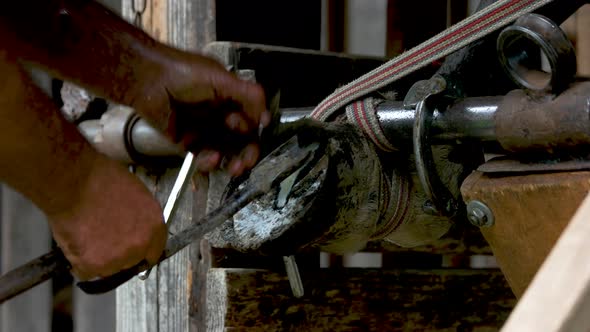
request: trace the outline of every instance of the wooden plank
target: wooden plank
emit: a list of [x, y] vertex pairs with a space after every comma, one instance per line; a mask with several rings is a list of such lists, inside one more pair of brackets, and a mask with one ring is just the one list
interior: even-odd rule
[[[117, 290], [117, 330], [126, 332], [141, 331], [188, 331], [190, 323], [189, 310], [189, 299], [193, 276], [190, 260], [192, 245], [181, 251], [161, 264], [151, 272], [149, 280], [143, 281], [135, 278]], [[168, 226], [169, 232], [173, 234], [183, 229], [192, 222], [193, 193], [190, 187], [182, 197], [175, 218]], [[155, 178], [143, 175], [144, 182], [151, 183], [156, 196], [163, 206], [177, 177], [178, 169], [171, 169]], [[147, 172], [140, 168], [137, 172]]]
[[[200, 242], [194, 244], [190, 252], [190, 269], [191, 273], [189, 287], [190, 296], [189, 301], [190, 331], [205, 331], [205, 318], [207, 313], [206, 300], [206, 288], [207, 274], [211, 266], [211, 248], [207, 240], [202, 239]], [[203, 217], [208, 211], [207, 207], [209, 190], [209, 179], [207, 176], [198, 174], [193, 178], [193, 220], [197, 220]]]
[[[0, 184], [0, 225], [2, 229], [0, 242], [1, 246], [1, 271], [4, 272], [17, 267], [50, 250], [50, 235], [45, 216], [27, 199], [7, 186]], [[51, 283], [44, 283], [5, 303], [0, 306], [0, 331], [11, 332], [19, 332], [23, 331], [38, 332], [51, 331], [52, 300]]]
[[427, 331], [498, 331], [516, 301], [499, 270], [438, 270], [430, 271], [408, 270], [349, 269], [302, 271], [306, 295], [300, 299], [293, 299], [288, 281], [284, 273], [274, 273], [262, 270], [226, 269], [212, 268], [209, 273], [208, 286], [208, 331], [240, 330], [255, 331]]
[[114, 331], [116, 327], [115, 323], [116, 311], [116, 302], [115, 291], [100, 295], [88, 295], [83, 292], [77, 287], [73, 287], [73, 311], [72, 315], [74, 331], [81, 332], [93, 332]]
[[[199, 258], [202, 254], [197, 243], [180, 252], [153, 271], [147, 281], [132, 280], [117, 290], [117, 331], [131, 332], [136, 331], [185, 331], [198, 329], [196, 320], [191, 318], [190, 311], [199, 306], [199, 289], [203, 287], [198, 279]], [[150, 1], [142, 21], [143, 28], [155, 38], [161, 41], [183, 49], [192, 50], [199, 50], [207, 43], [215, 39], [215, 13], [214, 0], [180, 0], [178, 1]], [[193, 194], [201, 189], [194, 187], [185, 193], [177, 214], [177, 219], [169, 229], [173, 233], [186, 226], [193, 221], [194, 203]], [[167, 171], [162, 177], [144, 177], [152, 188], [163, 206], [178, 171]], [[132, 20], [131, 0], [122, 0], [123, 16]], [[146, 169], [140, 169], [140, 173], [146, 173]]]
[[[121, 286], [116, 291], [116, 331], [123, 332], [158, 332], [159, 307], [158, 306], [158, 269], [152, 271], [148, 279], [144, 281], [134, 278]], [[140, 168], [134, 173], [145, 183], [152, 193], [155, 193], [156, 189], [157, 176], [149, 173], [146, 169]]]
[[493, 211], [495, 218], [495, 226], [481, 229], [497, 259], [499, 265], [517, 296], [522, 294], [561, 233], [590, 189], [590, 172], [571, 172], [493, 177], [476, 172], [466, 179], [461, 189], [465, 201], [476, 200], [482, 201]]
[[526, 332], [530, 331], [563, 332], [588, 331], [590, 327], [590, 260], [588, 259], [590, 230], [590, 195], [588, 195], [572, 219], [564, 230], [559, 239], [515, 309], [502, 331], [507, 332]]

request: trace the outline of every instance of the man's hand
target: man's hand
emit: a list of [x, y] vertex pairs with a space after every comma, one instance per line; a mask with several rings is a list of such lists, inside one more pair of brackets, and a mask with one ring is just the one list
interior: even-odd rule
[[201, 171], [210, 171], [219, 165], [223, 157], [226, 157], [227, 168], [232, 175], [238, 175], [255, 164], [259, 156], [258, 137], [259, 125], [266, 126], [270, 121], [270, 114], [266, 109], [264, 92], [259, 85], [241, 80], [210, 58], [166, 48], [157, 51], [165, 57], [158, 57], [159, 61], [145, 66], [140, 83], [130, 89], [131, 106], [166, 133], [176, 142], [182, 142], [185, 147], [197, 154], [197, 161]]
[[98, 156], [84, 182], [80, 184], [78, 199], [73, 200], [68, 208], [48, 216], [50, 226], [56, 241], [68, 260], [72, 265], [72, 271], [82, 280], [111, 275], [123, 269], [130, 268], [144, 259], [154, 265], [161, 255], [167, 239], [167, 231], [159, 204], [148, 190], [135, 177], [119, 164], [102, 156]]
[[[22, 0], [10, 3], [7, 9], [0, 12], [0, 35], [7, 50], [23, 63], [43, 68], [54, 76], [74, 83], [114, 102], [133, 107], [148, 120], [171, 136], [174, 140], [181, 141], [192, 151], [198, 153], [198, 160], [201, 170], [208, 171], [220, 164], [222, 157], [226, 157], [227, 167], [232, 174], [238, 175], [246, 168], [252, 167], [258, 158], [257, 131], [259, 123], [266, 124], [271, 118], [265, 111], [264, 95], [259, 85], [241, 81], [215, 61], [203, 56], [180, 51], [158, 42], [96, 2], [83, 0], [50, 0], [40, 1]], [[29, 11], [30, 6], [34, 6], [37, 10]]]
[[15, 60], [9, 59], [0, 51], [0, 114], [0, 179], [25, 195], [44, 211], [48, 218], [54, 237], [73, 267], [73, 271], [82, 279], [105, 276], [134, 265], [145, 259], [152, 263], [156, 262], [163, 250], [167, 235], [160, 206], [144, 185], [121, 165], [96, 152], [82, 136], [74, 125], [69, 123], [61, 116], [57, 107], [31, 80], [19, 67]]
[[[220, 165], [225, 157], [228, 171], [235, 176], [253, 166], [259, 157], [257, 134], [259, 124], [267, 124], [271, 118], [265, 110], [264, 94], [258, 85], [239, 80], [216, 62], [203, 56], [179, 51], [157, 42], [138, 29], [94, 1], [78, 0], [55, 0], [33, 1], [22, 0], [10, 3], [0, 14], [0, 77], [0, 142], [0, 178], [27, 196], [48, 215], [54, 236], [78, 275], [83, 279], [108, 275], [136, 264], [144, 258], [154, 263], [162, 252], [166, 236], [160, 208], [150, 193], [121, 166], [97, 154], [80, 135], [75, 127], [61, 118], [55, 105], [35, 87], [19, 68], [23, 65], [40, 67], [55, 77], [70, 81], [114, 102], [134, 107], [144, 117], [197, 155], [199, 169], [208, 171]], [[28, 10], [32, 5], [36, 10]]]

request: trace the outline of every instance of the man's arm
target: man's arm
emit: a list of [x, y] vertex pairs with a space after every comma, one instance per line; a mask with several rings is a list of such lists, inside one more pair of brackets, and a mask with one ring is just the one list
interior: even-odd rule
[[[253, 133], [257, 130], [259, 122], [269, 123], [269, 116], [265, 109], [263, 90], [258, 85], [241, 81], [227, 71], [218, 63], [204, 56], [183, 52], [157, 42], [98, 3], [87, 0], [20, 0], [7, 2], [0, 13], [0, 47], [23, 62], [41, 67], [56, 77], [71, 81], [99, 95], [119, 103], [133, 107], [155, 125], [177, 141], [186, 141], [191, 146], [224, 152], [231, 148], [226, 142], [221, 147], [218, 139], [211, 134], [230, 130], [242, 134]], [[251, 166], [257, 157], [258, 150], [249, 145], [250, 158], [242, 158], [242, 168]], [[206, 136], [195, 137], [194, 132], [209, 132]], [[196, 126], [200, 123], [202, 127], [185, 127], [187, 121]]]
[[140, 182], [122, 166], [98, 153], [84, 139], [74, 126], [61, 117], [57, 106], [36, 86], [13, 59], [9, 59], [0, 50], [0, 153], [0, 179], [25, 195], [44, 211], [48, 218], [54, 237], [73, 266], [75, 273], [82, 279], [113, 274], [123, 268], [132, 266], [144, 258], [153, 263], [159, 258], [166, 239], [166, 230], [158, 203]]

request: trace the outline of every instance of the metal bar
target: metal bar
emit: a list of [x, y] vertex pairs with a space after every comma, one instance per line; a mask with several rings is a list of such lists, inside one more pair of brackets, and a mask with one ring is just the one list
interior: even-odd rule
[[[435, 144], [465, 139], [472, 139], [484, 142], [496, 141], [494, 116], [503, 97], [498, 95], [493, 97], [480, 97], [466, 98], [455, 103], [442, 112], [435, 110], [432, 125], [432, 140]], [[401, 149], [408, 149], [411, 145], [415, 113], [415, 109], [405, 109], [402, 101], [388, 101], [378, 105], [377, 110], [381, 125], [387, 137], [393, 142], [400, 145]], [[308, 108], [292, 108], [282, 109], [281, 122], [285, 123], [295, 121], [309, 115], [314, 107]]]

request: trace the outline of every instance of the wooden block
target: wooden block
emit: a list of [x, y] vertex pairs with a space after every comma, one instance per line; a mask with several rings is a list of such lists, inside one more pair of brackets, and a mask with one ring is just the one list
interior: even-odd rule
[[284, 273], [274, 273], [262, 270], [212, 268], [208, 274], [207, 317], [207, 331], [400, 331], [496, 331], [507, 317], [516, 301], [499, 270], [423, 270], [335, 269], [325, 269], [317, 271], [302, 271], [305, 290], [305, 297], [298, 299], [293, 298], [288, 281]]
[[502, 331], [507, 332], [531, 332], [535, 331], [558, 332], [567, 332], [588, 331], [590, 326], [590, 261], [587, 254], [590, 250], [590, 243], [588, 239], [590, 235], [590, 195], [588, 195], [574, 217], [569, 223], [518, 304]]
[[590, 189], [590, 172], [571, 172], [494, 177], [475, 172], [466, 179], [461, 190], [465, 201], [479, 200], [486, 204], [493, 211], [495, 218], [495, 226], [481, 229], [509, 283], [517, 296], [522, 294], [561, 233]]

